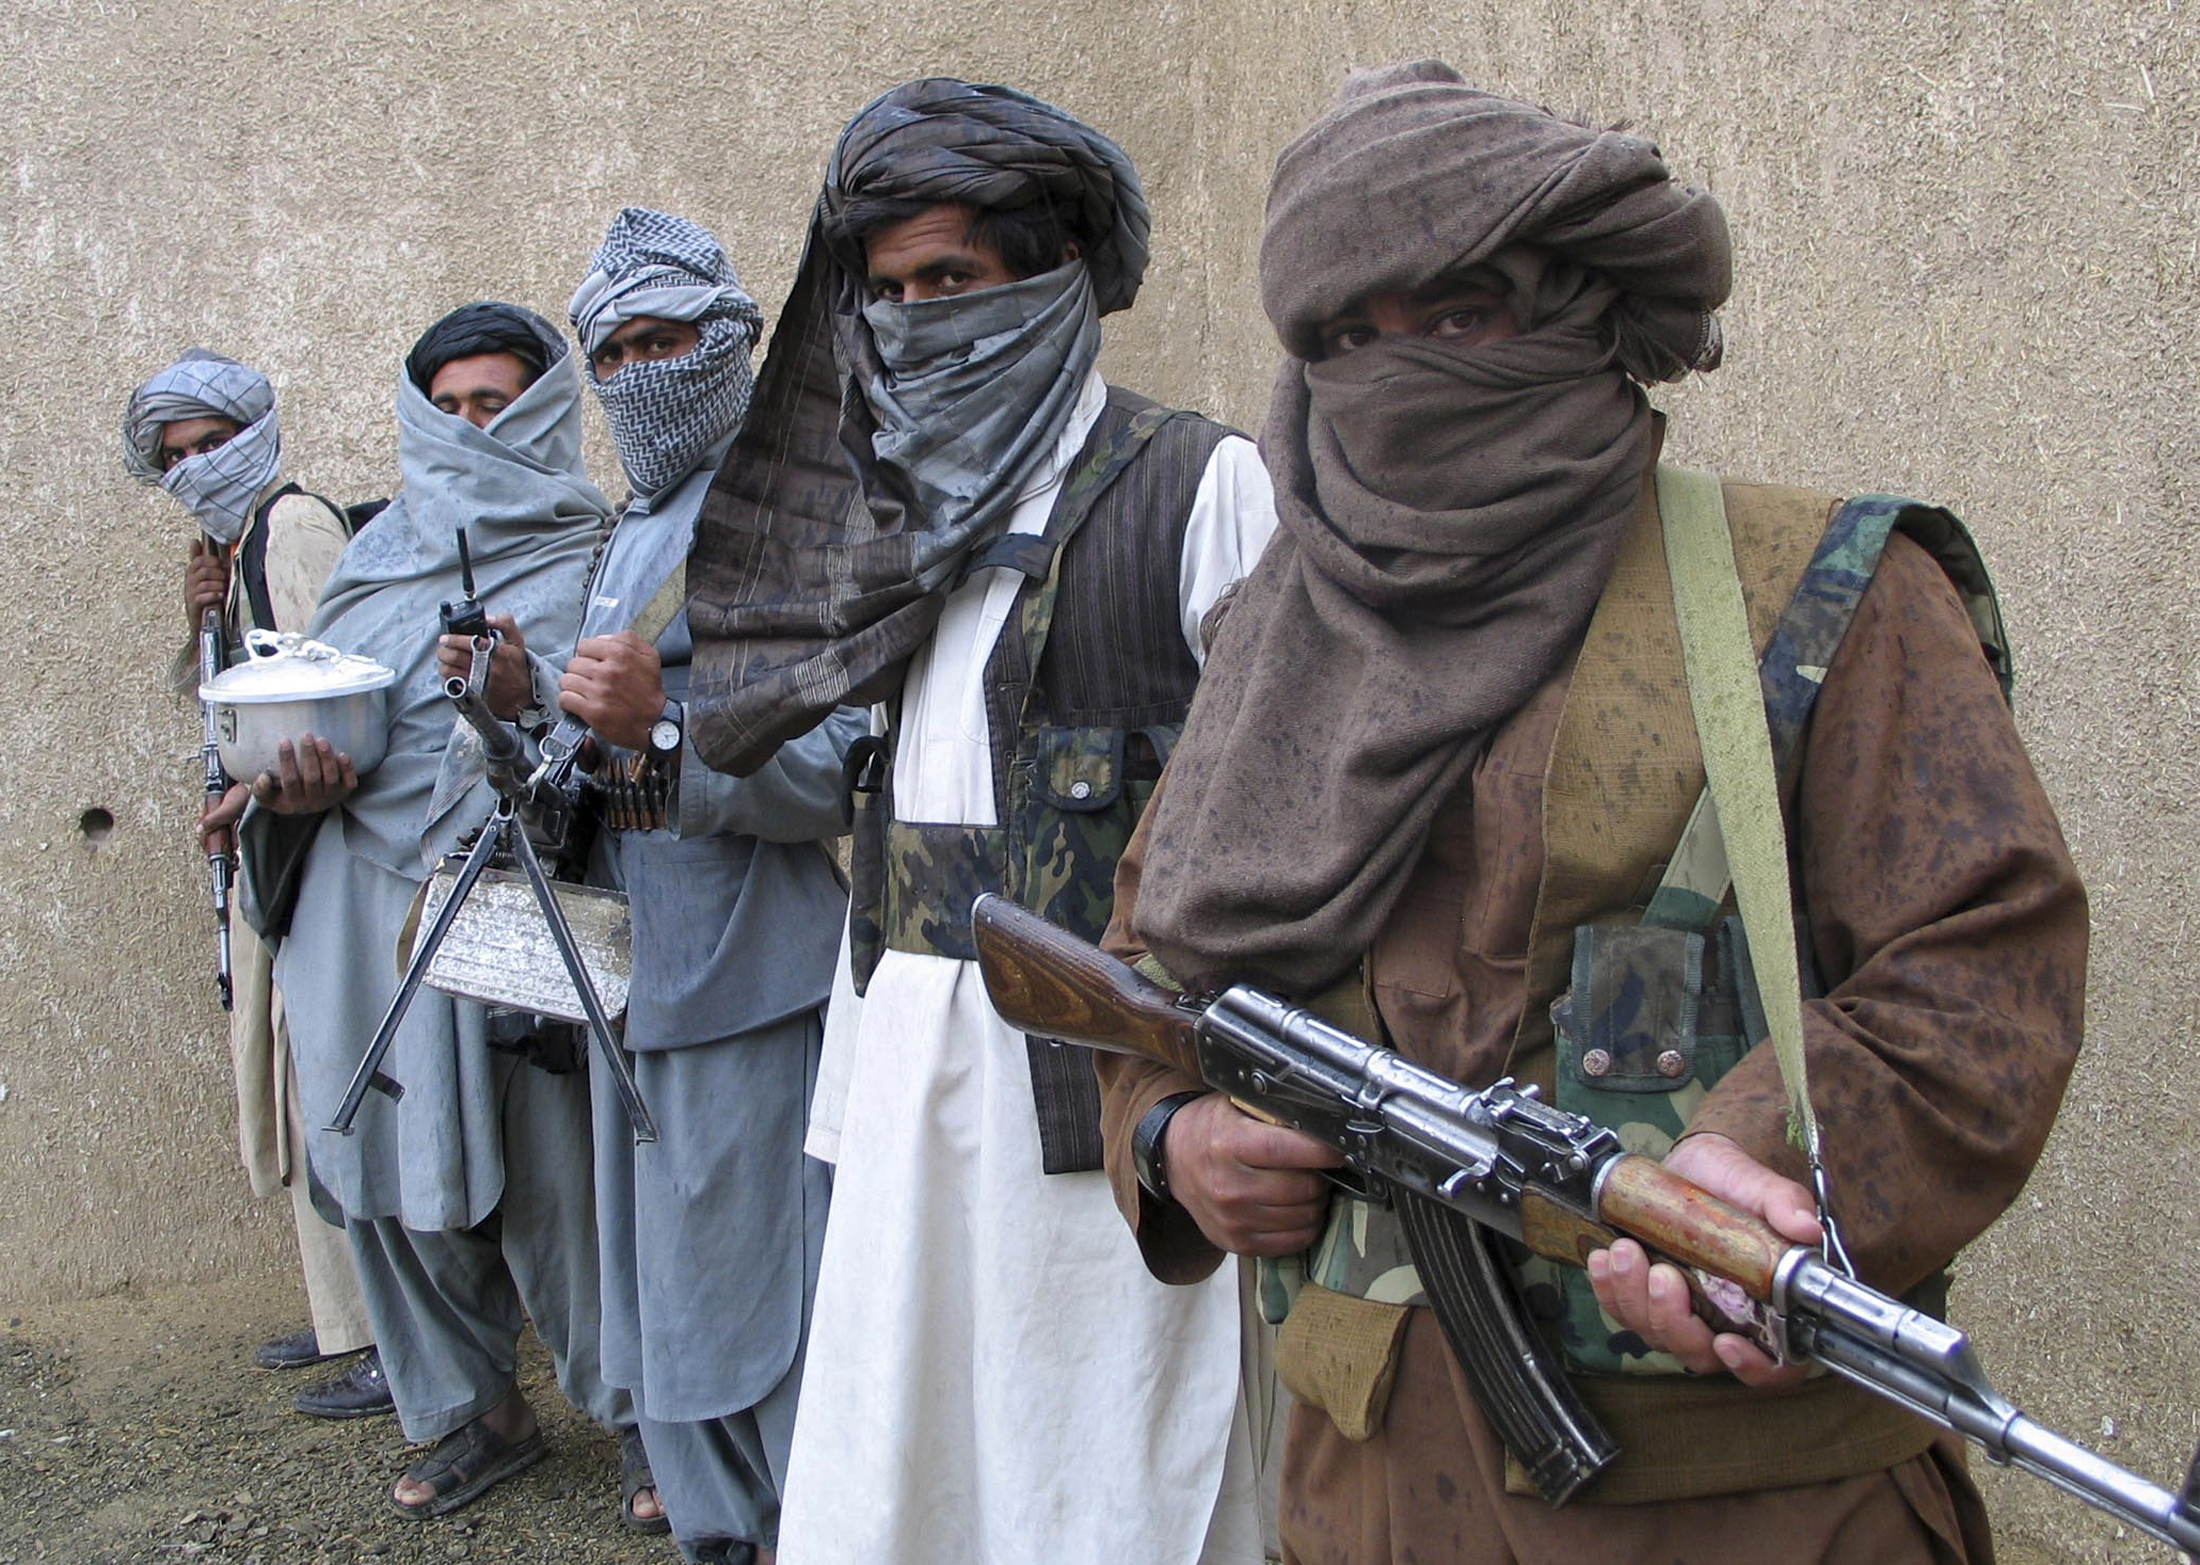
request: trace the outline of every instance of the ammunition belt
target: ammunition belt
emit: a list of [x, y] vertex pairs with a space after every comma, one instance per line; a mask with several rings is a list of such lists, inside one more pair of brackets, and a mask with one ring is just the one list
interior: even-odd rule
[[584, 780], [583, 797], [604, 826], [614, 830], [641, 831], [669, 829], [677, 815], [678, 776], [651, 755], [615, 752]]

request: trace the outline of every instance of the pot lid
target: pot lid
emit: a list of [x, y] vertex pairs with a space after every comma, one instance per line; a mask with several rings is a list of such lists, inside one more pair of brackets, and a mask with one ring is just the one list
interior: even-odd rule
[[275, 633], [254, 629], [245, 634], [247, 659], [199, 687], [199, 698], [235, 704], [249, 704], [334, 698], [384, 688], [396, 680], [395, 672], [371, 658], [346, 653], [297, 633]]

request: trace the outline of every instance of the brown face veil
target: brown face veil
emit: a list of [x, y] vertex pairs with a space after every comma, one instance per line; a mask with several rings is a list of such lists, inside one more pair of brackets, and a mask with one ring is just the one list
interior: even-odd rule
[[[1402, 891], [1435, 816], [1501, 722], [1556, 670], [1584, 633], [1653, 453], [1652, 417], [1639, 385], [1716, 366], [1721, 343], [1713, 312], [1729, 291], [1730, 251], [1722, 213], [1708, 195], [1674, 183], [1651, 143], [1468, 88], [1450, 68], [1432, 60], [1354, 75], [1327, 114], [1279, 156], [1259, 259], [1264, 305], [1285, 349], [1262, 442], [1283, 526], [1225, 620], [1156, 810], [1138, 908], [1138, 933], [1171, 972], [1196, 983], [1251, 977], [1302, 994], [1334, 980], [1365, 951]], [[1321, 328], [1374, 294], [1412, 291], [1473, 267], [1501, 277], [1521, 334], [1469, 349], [1431, 338], [1387, 338], [1331, 360], [1320, 359]]]

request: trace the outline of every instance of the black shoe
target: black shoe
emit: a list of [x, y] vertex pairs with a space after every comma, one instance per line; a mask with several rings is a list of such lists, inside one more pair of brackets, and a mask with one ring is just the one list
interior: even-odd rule
[[257, 1367], [268, 1370], [287, 1370], [317, 1364], [332, 1356], [321, 1352], [314, 1329], [309, 1326], [296, 1332], [263, 1343], [253, 1350], [252, 1359]]
[[338, 1420], [368, 1417], [394, 1412], [394, 1401], [377, 1351], [370, 1347], [349, 1369], [303, 1390], [294, 1399], [294, 1410], [306, 1416]]

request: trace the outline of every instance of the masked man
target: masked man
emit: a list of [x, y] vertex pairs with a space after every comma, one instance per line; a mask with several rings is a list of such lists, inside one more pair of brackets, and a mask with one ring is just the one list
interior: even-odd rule
[[[1640, 387], [1716, 366], [1730, 261], [1725, 221], [1708, 194], [1674, 184], [1651, 144], [1474, 91], [1431, 61], [1353, 77], [1333, 110], [1280, 155], [1259, 259], [1264, 303], [1285, 349], [1264, 443], [1284, 528], [1226, 616], [1181, 745], [1118, 884], [1116, 947], [1200, 991], [1243, 979], [1362, 1013], [1354, 1024], [1459, 1083], [1521, 1077], [1799, 1242], [1821, 1236], [1773, 1048], [1750, 1016], [1773, 951], [1722, 914], [1728, 888], [1692, 719], [1664, 534], [1677, 523], [1653, 478], [1663, 431]], [[1802, 1026], [1834, 1217], [1866, 1282], [1927, 1301], [1947, 1260], [2013, 1199], [2045, 1138], [2081, 1036], [2086, 918], [2083, 891], [2004, 704], [1999, 619], [1967, 534], [1936, 507], [1727, 482], [1718, 494], [1768, 695], [1806, 964]], [[1958, 1443], [1831, 1376], [1807, 1380], [1693, 1317], [1682, 1277], [1625, 1240], [1575, 1271], [1523, 1265], [1520, 1291], [1620, 1455], [1563, 1510], [1542, 1500], [1474, 1402], [1396, 1219], [1319, 1183], [1332, 1153], [1162, 1069], [1107, 1061], [1111, 1163], [1120, 1200], [1157, 1275], [1197, 1278], [1226, 1250], [1303, 1260], [1277, 1363], [1296, 1397], [1284, 1467], [1285, 1557], [1297, 1561], [1739, 1559], [1944, 1562], [1992, 1557]]]
[[560, 681], [559, 704], [587, 724], [600, 750], [593, 795], [601, 822], [595, 876], [629, 895], [635, 964], [624, 1036], [661, 1139], [637, 1148], [607, 1080], [595, 1084], [605, 1374], [632, 1393], [665, 1513], [687, 1558], [745, 1565], [775, 1541], [810, 1302], [827, 1214], [829, 1171], [801, 1148], [846, 897], [826, 840], [840, 835], [841, 758], [865, 725], [860, 711], [842, 711], [741, 779], [707, 769], [683, 736], [690, 644], [683, 585], [699, 507], [749, 404], [759, 314], [715, 240], [692, 222], [631, 208], [618, 214], [573, 300], [571, 318], [634, 496], [621, 513], [591, 583], [579, 644]]
[[[437, 660], [437, 605], [463, 597], [456, 529], [466, 527], [478, 596], [539, 646], [566, 645], [577, 628], [588, 566], [611, 510], [581, 471], [581, 388], [561, 336], [538, 316], [507, 304], [474, 304], [436, 323], [413, 349], [397, 385], [401, 493], [343, 555], [310, 628], [313, 637], [390, 666], [388, 754], [366, 777], [320, 738], [287, 747], [280, 775], [259, 777], [242, 832], [262, 929], [287, 925], [276, 976], [289, 998], [305, 1120], [326, 1127], [398, 983], [393, 954], [421, 880], [489, 815], [493, 799], [472, 732], [456, 728]], [[549, 1351], [565, 1395], [608, 1427], [632, 1425], [628, 1398], [604, 1384], [598, 1364], [598, 1293], [587, 1080], [490, 1047], [486, 1010], [424, 988], [415, 997], [383, 1068], [406, 1088], [401, 1101], [371, 1094], [350, 1136], [313, 1132], [314, 1171], [342, 1211], [404, 1433], [435, 1447], [400, 1480], [390, 1502], [405, 1516], [441, 1515], [541, 1457], [544, 1442], [512, 1376], [523, 1307]]]
[[782, 1533], [791, 1563], [1258, 1560], [1257, 1477], [1240, 1385], [1241, 1309], [1234, 1277], [1174, 1297], [1147, 1278], [1107, 1212], [1090, 1063], [1082, 1053], [1009, 1031], [990, 1010], [970, 957], [968, 905], [988, 885], [1099, 932], [1114, 862], [1176, 732], [1198, 672], [1200, 617], [1253, 560], [1272, 529], [1271, 495], [1251, 444], [1208, 421], [1107, 386], [1095, 371], [1100, 316], [1131, 304], [1147, 259], [1148, 211], [1130, 163], [1111, 141], [1056, 109], [1007, 89], [928, 79], [894, 89], [856, 116], [834, 150], [805, 259], [747, 424], [706, 504], [690, 598], [709, 698], [689, 713], [704, 758], [745, 772], [845, 701], [884, 702], [883, 733], [850, 759], [857, 813], [851, 995], [835, 994], [810, 1144], [837, 1167]]
[[[324, 582], [350, 537], [345, 518], [333, 506], [281, 478], [278, 423], [271, 384], [259, 371], [196, 347], [134, 391], [123, 420], [123, 460], [128, 473], [177, 497], [198, 523], [185, 573], [186, 617], [195, 632], [209, 610], [220, 613], [225, 662], [251, 629], [298, 630], [311, 618]], [[343, 1372], [298, 1394], [298, 1411], [331, 1418], [386, 1413], [391, 1406], [344, 1234], [317, 1214], [312, 1205], [282, 1000], [271, 982], [272, 953], [241, 918], [233, 916], [230, 1042], [238, 1097], [241, 1153], [256, 1197], [288, 1187], [312, 1324], [259, 1346], [253, 1357], [263, 1367], [282, 1370], [366, 1350]], [[195, 643], [177, 659], [178, 684], [196, 687], [199, 664]], [[231, 813], [206, 825], [208, 847], [228, 852]], [[244, 807], [241, 783], [230, 802], [235, 813]]]

